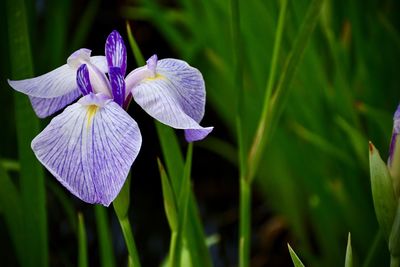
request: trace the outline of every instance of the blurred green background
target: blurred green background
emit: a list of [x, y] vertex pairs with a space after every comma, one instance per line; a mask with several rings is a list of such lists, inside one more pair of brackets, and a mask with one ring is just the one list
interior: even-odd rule
[[[383, 266], [388, 257], [384, 242], [380, 237], [371, 199], [368, 163], [368, 140], [372, 140], [383, 156], [387, 154], [392, 126], [392, 117], [400, 98], [399, 62], [400, 58], [400, 2], [393, 0], [369, 0], [363, 1], [325, 0], [317, 23], [295, 73], [279, 119], [263, 153], [253, 186], [250, 266], [291, 266], [285, 243], [290, 243], [308, 266], [341, 266], [344, 261], [347, 233], [351, 231], [353, 254], [358, 266]], [[6, 78], [22, 79], [37, 76], [63, 64], [71, 53], [81, 47], [91, 48], [94, 55], [103, 54], [105, 38], [114, 28], [121, 33], [128, 45], [125, 21], [132, 27], [133, 35], [146, 58], [157, 52], [159, 58], [173, 57], [185, 60], [202, 71], [207, 87], [207, 109], [202, 125], [212, 125], [216, 128], [206, 140], [195, 144], [192, 171], [193, 186], [206, 236], [216, 237], [218, 241], [210, 247], [213, 264], [217, 266], [237, 266], [239, 181], [236, 117], [240, 109], [243, 147], [251, 147], [260, 117], [271, 65], [271, 60], [281, 1], [253, 0], [238, 0], [238, 16], [232, 16], [232, 6], [236, 1], [222, 0], [198, 1], [194, 0], [90, 1], [8, 0], [0, 2], [0, 30], [2, 34], [0, 45], [0, 166], [0, 176], [6, 172], [13, 182], [13, 186], [1, 184], [0, 216], [0, 266], [17, 266], [22, 264], [20, 251], [37, 246], [32, 239], [15, 239], [9, 218], [13, 201], [12, 190], [19, 190], [23, 167], [17, 147], [19, 132], [27, 122], [21, 116], [14, 91], [7, 85]], [[159, 266], [168, 252], [169, 232], [163, 209], [162, 194], [156, 159], [162, 155], [155, 128], [148, 116], [134, 104], [128, 110], [139, 124], [143, 135], [143, 147], [132, 171], [130, 216], [140, 257], [144, 266]], [[77, 210], [85, 216], [90, 266], [108, 266], [101, 259], [97, 216], [93, 207], [77, 200], [46, 173], [44, 179], [45, 191], [36, 193], [45, 195], [45, 211], [40, 230], [47, 236], [49, 266], [77, 266]], [[291, 51], [310, 2], [289, 0], [282, 35], [282, 40], [276, 66], [275, 88]], [[102, 209], [107, 224], [116, 266], [126, 265], [126, 249], [113, 211]], [[32, 73], [21, 71], [28, 62], [13, 44], [19, 37], [29, 40], [33, 69]], [[20, 24], [14, 24], [10, 18], [21, 11], [17, 3], [26, 6], [27, 37], [19, 35]], [[24, 222], [35, 231], [35, 211], [24, 206], [20, 211]], [[128, 70], [136, 67], [132, 52], [128, 49]], [[238, 82], [237, 69], [243, 74], [243, 87]], [[181, 132], [177, 132], [182, 148], [186, 147]], [[239, 26], [238, 38], [234, 38], [236, 22]], [[40, 121], [40, 128], [48, 124], [47, 119]]]

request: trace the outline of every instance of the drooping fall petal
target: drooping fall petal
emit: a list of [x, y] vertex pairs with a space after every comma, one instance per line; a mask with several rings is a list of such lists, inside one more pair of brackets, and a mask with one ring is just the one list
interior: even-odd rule
[[83, 97], [76, 103], [66, 108], [64, 112], [54, 118], [50, 123], [32, 142], [32, 148], [39, 161], [72, 193], [84, 201], [90, 203], [99, 203], [107, 207], [115, 199], [124, 183], [130, 169], [140, 149], [142, 138], [137, 124], [121, 107], [106, 96], [90, 94]]

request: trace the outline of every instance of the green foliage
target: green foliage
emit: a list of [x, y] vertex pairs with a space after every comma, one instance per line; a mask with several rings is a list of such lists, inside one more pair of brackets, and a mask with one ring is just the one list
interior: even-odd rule
[[[280, 87], [279, 77], [286, 76], [291, 78], [283, 84], [291, 85], [291, 91], [282, 95], [282, 106], [277, 109], [280, 116], [266, 111], [276, 122], [264, 124], [274, 129], [270, 135], [260, 134], [266, 140], [266, 148], [261, 150], [258, 167], [254, 172], [257, 188], [262, 189], [269, 204], [289, 221], [291, 231], [297, 238], [299, 251], [305, 252], [306, 260], [317, 266], [340, 266], [343, 262], [345, 248], [342, 239], [348, 231], [352, 232], [356, 254], [367, 255], [378, 229], [375, 221], [368, 177], [368, 163], [366, 141], [372, 138], [380, 147], [388, 148], [391, 127], [391, 117], [399, 98], [398, 89], [399, 80], [396, 71], [400, 54], [398, 48], [399, 33], [392, 7], [397, 6], [395, 1], [388, 0], [381, 3], [374, 1], [324, 1], [320, 18], [315, 23], [315, 32], [310, 36], [301, 61], [295, 58], [299, 65], [286, 71], [287, 60], [296, 48], [296, 38], [305, 19], [308, 7], [312, 1], [289, 1], [279, 54], [275, 53], [276, 30], [284, 1], [237, 1], [237, 13], [232, 12], [232, 1], [206, 1], [180, 0], [173, 6], [162, 5], [158, 0], [147, 0], [135, 5], [129, 4], [120, 10], [124, 18], [145, 20], [155, 25], [168, 41], [177, 54], [201, 70], [206, 80], [208, 104], [216, 112], [228, 131], [216, 137], [221, 145], [210, 139], [213, 145], [202, 144], [230, 162], [236, 162], [235, 158], [247, 159], [247, 151], [241, 152], [241, 148], [250, 148], [258, 128], [265, 100], [269, 98], [264, 88], [271, 88], [271, 100]], [[231, 151], [236, 155], [218, 152], [223, 150], [225, 142], [234, 147]], [[318, 246], [319, 256], [313, 256], [312, 243]], [[237, 110], [241, 113], [239, 130], [237, 124]], [[240, 14], [240, 19], [232, 21], [232, 14]], [[231, 52], [242, 46], [239, 56]], [[239, 91], [240, 85], [241, 74], [244, 88]], [[276, 75], [274, 83], [268, 81], [272, 79], [274, 71]], [[316, 12], [310, 18], [315, 19]], [[240, 35], [234, 32], [239, 29]]]

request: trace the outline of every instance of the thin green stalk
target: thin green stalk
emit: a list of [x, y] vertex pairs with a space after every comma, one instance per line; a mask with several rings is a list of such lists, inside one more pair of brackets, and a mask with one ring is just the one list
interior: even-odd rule
[[251, 193], [252, 195], [251, 188], [251, 182], [241, 175], [240, 182], [240, 215], [239, 220], [240, 218], [239, 225], [240, 229], [239, 250], [239, 266], [244, 267], [249, 266], [250, 260], [250, 254], [251, 224]]
[[131, 174], [129, 174], [127, 179], [120, 192], [116, 199], [113, 202], [114, 210], [116, 214], [120, 224], [123, 234], [126, 246], [127, 246], [129, 257], [132, 261], [134, 267], [140, 267], [140, 260], [137, 251], [133, 236], [133, 234], [129, 220], [128, 214], [130, 203], [130, 186]]
[[254, 178], [267, 142], [275, 129], [287, 100], [291, 83], [304, 53], [307, 44], [318, 20], [322, 5], [323, 0], [313, 0], [308, 7], [307, 13], [293, 47], [289, 55], [281, 75], [275, 92], [269, 102], [269, 108], [262, 114], [267, 114], [260, 118], [256, 134], [251, 147], [248, 159], [248, 165], [246, 179], [252, 180]]
[[190, 180], [192, 160], [193, 148], [193, 143], [189, 143], [188, 148], [186, 160], [184, 168], [184, 172], [182, 182], [182, 188], [179, 195], [178, 206], [179, 214], [178, 231], [172, 233], [171, 242], [172, 247], [171, 249], [171, 253], [170, 267], [176, 267], [181, 265], [181, 256], [183, 245], [185, 238], [186, 234], [185, 234], [188, 215], [188, 210], [189, 202], [191, 191], [191, 184]]
[[[246, 267], [250, 265], [251, 229], [251, 189], [252, 177], [246, 176], [250, 164], [246, 161], [245, 154], [247, 150], [244, 142], [243, 129], [241, 123], [241, 118], [240, 107], [238, 107], [237, 120], [237, 125], [239, 149], [240, 175], [240, 183], [239, 232], [239, 267]], [[259, 140], [257, 137], [262, 136], [265, 129], [265, 125], [264, 122], [269, 106], [271, 94], [273, 87], [278, 58], [280, 49], [287, 4], [287, 0], [283, 0], [279, 16], [278, 25], [275, 38], [275, 41], [271, 63], [271, 69], [268, 80], [265, 96], [264, 104], [259, 127], [255, 140], [257, 144]], [[237, 16], [239, 23], [239, 11], [235, 10], [239, 7], [237, 0], [233, 4], [233, 15]], [[239, 26], [235, 22], [236, 28], [236, 32], [234, 40], [240, 42], [239, 38], [240, 32]], [[241, 55], [239, 52], [238, 57], [238, 62], [241, 66]], [[241, 77], [243, 73], [236, 73]], [[238, 65], [238, 71], [242, 71]], [[237, 79], [241, 82], [242, 82], [242, 79]], [[241, 100], [243, 96], [239, 96]], [[242, 92], [243, 88], [239, 91]]]
[[81, 267], [87, 267], [88, 265], [88, 260], [87, 241], [86, 232], [83, 215], [80, 213], [78, 213], [78, 266]]
[[132, 232], [130, 223], [128, 217], [126, 217], [122, 219], [119, 218], [119, 222], [122, 230], [126, 245], [127, 245], [128, 252], [133, 263], [133, 267], [141, 267], [140, 263], [139, 258], [134, 240]]
[[400, 258], [398, 257], [391, 256], [390, 265], [390, 267], [399, 267], [400, 265]]
[[279, 15], [274, 44], [272, 56], [271, 61], [271, 68], [269, 74], [261, 115], [255, 137], [254, 137], [252, 145], [249, 152], [248, 164], [250, 173], [247, 175], [247, 179], [251, 180], [254, 178], [259, 159], [263, 151], [262, 145], [265, 142], [266, 136], [265, 132], [269, 130], [266, 128], [271, 126], [268, 122], [268, 115], [270, 111], [271, 107], [271, 97], [275, 81], [275, 75], [278, 63], [284, 26], [287, 7], [287, 0], [283, 0]]
[[267, 115], [268, 110], [270, 105], [270, 101], [273, 89], [275, 82], [275, 77], [278, 64], [278, 60], [281, 48], [281, 45], [286, 14], [287, 12], [287, 0], [281, 0], [281, 6], [278, 21], [274, 43], [273, 51], [270, 65], [271, 67], [269, 74], [268, 81], [266, 87], [264, 101], [260, 121], [264, 121]]
[[[21, 165], [20, 175], [21, 197], [23, 209], [23, 214], [25, 218], [24, 232], [25, 242], [20, 244], [24, 249], [25, 259], [22, 259], [27, 266], [39, 266], [44, 267], [48, 266], [48, 251], [47, 220], [45, 200], [46, 195], [43, 169], [31, 150], [31, 141], [39, 133], [39, 121], [33, 111], [28, 97], [21, 94], [15, 93], [14, 97], [19, 160]], [[21, 79], [33, 76], [33, 68], [29, 36], [27, 14], [24, 0], [7, 0], [6, 3], [8, 27], [9, 47], [9, 55], [11, 63], [11, 79]]]
[[179, 236], [178, 231], [172, 231], [171, 236], [169, 254], [169, 265], [170, 267], [179, 266], [180, 262], [180, 254], [181, 248], [178, 247], [178, 238]]
[[110, 231], [107, 215], [106, 209], [99, 205], [95, 205], [95, 212], [97, 228], [98, 237], [99, 243], [100, 257], [101, 267], [111, 267], [115, 266], [115, 262]]

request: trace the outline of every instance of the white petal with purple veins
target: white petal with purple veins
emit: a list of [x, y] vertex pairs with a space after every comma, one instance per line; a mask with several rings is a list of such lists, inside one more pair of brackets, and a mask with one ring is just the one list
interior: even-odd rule
[[9, 85], [14, 89], [22, 93], [26, 94], [30, 96], [44, 98], [52, 98], [61, 96], [69, 93], [77, 88], [76, 81], [76, 70], [66, 64], [60, 67], [59, 67], [54, 70], [40, 76], [33, 78], [21, 80], [8, 80]]
[[51, 98], [45, 98], [29, 97], [33, 108], [36, 114], [39, 118], [43, 118], [47, 117], [60, 110], [77, 99], [81, 94], [82, 93], [78, 90], [74, 90], [69, 93], [59, 97]]
[[[185, 136], [189, 142], [203, 139], [212, 131], [212, 127], [203, 128], [198, 124], [204, 116], [205, 96], [205, 91], [204, 82], [201, 73], [196, 69], [191, 67], [184, 61], [172, 59], [165, 59], [157, 62], [156, 72], [156, 76], [143, 79], [134, 86], [130, 88], [135, 101], [150, 115], [161, 122], [174, 128], [188, 130]], [[131, 80], [134, 80], [136, 74], [141, 74], [142, 71], [138, 71], [129, 75]]]
[[9, 85], [15, 90], [33, 97], [48, 98], [60, 97], [73, 91], [78, 88], [76, 82], [76, 71], [79, 66], [84, 63], [92, 64], [98, 68], [103, 73], [108, 72], [106, 60], [104, 56], [97, 56], [89, 58], [88, 61], [85, 56], [80, 59], [75, 56], [73, 62], [75, 64], [65, 64], [47, 73], [37, 77], [21, 80], [8, 80]]
[[[70, 191], [85, 202], [92, 203], [98, 203], [107, 206], [115, 199], [124, 183], [131, 167], [140, 149], [142, 139], [136, 122], [116, 103], [105, 98], [94, 101], [89, 99], [78, 102], [66, 108], [64, 112], [53, 119], [50, 123], [32, 142], [32, 148], [39, 161]], [[96, 103], [101, 102], [101, 106], [93, 105], [85, 105], [81, 103]], [[91, 98], [96, 97], [91, 94], [82, 98]]]
[[[195, 121], [199, 123], [204, 116], [205, 102], [205, 87], [203, 78], [200, 72], [183, 61], [174, 59], [162, 59], [157, 62], [156, 75], [157, 76], [143, 79], [133, 87], [128, 88], [128, 80], [127, 83], [127, 90], [131, 90], [134, 100], [140, 105], [149, 113], [161, 121], [169, 125], [176, 119], [168, 118], [178, 112], [183, 112]], [[157, 102], [162, 102], [164, 106], [163, 111], [168, 113], [166, 118], [162, 118], [160, 112], [151, 109], [147, 110], [152, 101], [158, 99]], [[128, 75], [127, 80], [129, 76], [134, 80], [134, 75]], [[155, 112], [156, 114], [151, 114]]]

